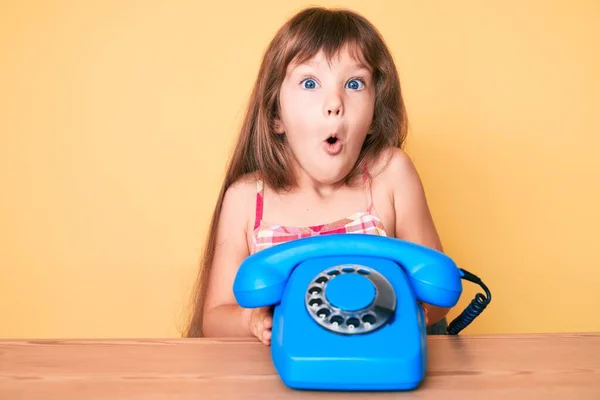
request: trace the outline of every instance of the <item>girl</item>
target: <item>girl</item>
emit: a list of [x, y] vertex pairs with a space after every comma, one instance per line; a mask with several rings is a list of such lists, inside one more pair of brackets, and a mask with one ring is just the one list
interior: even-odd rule
[[[396, 68], [391, 55], [379, 33], [365, 18], [350, 11], [309, 8], [295, 15], [278, 31], [264, 55], [237, 143], [214, 212], [193, 301], [194, 310], [184, 336], [255, 336], [267, 345], [271, 342], [272, 308], [242, 309], [236, 303], [232, 289], [237, 269], [244, 258], [267, 247], [308, 236], [336, 233], [364, 233], [393, 236], [425, 245], [441, 251], [442, 247], [429, 211], [422, 184], [413, 164], [402, 148], [407, 128], [406, 115]], [[423, 304], [427, 317], [429, 333], [445, 331], [445, 316], [448, 310]]]

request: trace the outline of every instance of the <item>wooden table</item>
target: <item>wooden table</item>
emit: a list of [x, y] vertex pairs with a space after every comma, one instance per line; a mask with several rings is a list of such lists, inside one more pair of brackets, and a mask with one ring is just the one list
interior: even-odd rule
[[308, 392], [290, 390], [282, 384], [273, 367], [268, 348], [254, 340], [215, 339], [131, 340], [0, 340], [0, 400], [25, 399], [29, 400], [44, 399], [253, 399], [398, 399], [409, 398], [462, 399], [479, 398], [508, 400], [527, 399], [600, 399], [600, 332], [595, 334], [567, 334], [429, 337], [429, 372], [421, 388], [411, 392], [365, 393]]

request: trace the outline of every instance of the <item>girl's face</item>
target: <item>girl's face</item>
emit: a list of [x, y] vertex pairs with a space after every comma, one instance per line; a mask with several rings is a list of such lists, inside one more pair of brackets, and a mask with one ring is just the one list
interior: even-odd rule
[[290, 64], [287, 69], [285, 78], [280, 89], [280, 119], [276, 121], [276, 133], [285, 134], [297, 164], [297, 172], [305, 174], [316, 183], [325, 184], [334, 184], [343, 179], [350, 171], [356, 162], [372, 121], [375, 101], [375, 90], [371, 70], [359, 61], [352, 57], [348, 49], [344, 47], [329, 64], [322, 51], [303, 64]]

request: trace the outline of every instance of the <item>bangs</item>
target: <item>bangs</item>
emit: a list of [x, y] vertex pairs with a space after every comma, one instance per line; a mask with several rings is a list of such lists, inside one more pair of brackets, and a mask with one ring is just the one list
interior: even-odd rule
[[377, 50], [377, 37], [367, 28], [366, 24], [357, 16], [353, 16], [347, 13], [329, 10], [315, 9], [311, 13], [305, 14], [302, 18], [291, 22], [290, 31], [291, 40], [284, 61], [286, 65], [293, 63], [303, 63], [316, 55], [319, 51], [323, 51], [324, 55], [329, 63], [343, 49], [347, 49], [351, 57], [372, 70], [376, 69], [379, 63], [380, 54]]

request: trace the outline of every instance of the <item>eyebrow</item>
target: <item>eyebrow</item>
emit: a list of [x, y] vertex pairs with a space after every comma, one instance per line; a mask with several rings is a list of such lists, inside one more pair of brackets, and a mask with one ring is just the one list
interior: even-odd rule
[[[290, 65], [292, 67], [290, 71], [291, 73], [295, 73], [298, 69], [307, 68], [305, 67], [312, 68], [316, 68], [316, 62], [312, 61], [307, 61], [300, 64]], [[363, 70], [372, 73], [372, 69], [367, 65], [361, 62], [358, 62], [354, 64], [349, 67], [356, 70]]]
[[354, 69], [355, 68], [359, 70], [363, 69], [369, 71], [367, 72], [372, 72], [371, 68], [367, 65], [361, 62], [358, 62], [358, 63], [354, 65]]

